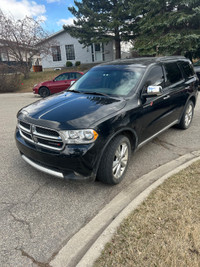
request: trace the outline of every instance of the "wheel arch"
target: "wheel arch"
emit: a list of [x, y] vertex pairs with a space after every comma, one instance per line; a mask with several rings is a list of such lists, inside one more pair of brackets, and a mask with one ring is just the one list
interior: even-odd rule
[[129, 140], [131, 144], [131, 148], [133, 152], [136, 148], [138, 143], [138, 138], [136, 133], [133, 129], [126, 127], [128, 128], [123, 128], [112, 134], [107, 141], [103, 148], [101, 152], [101, 154], [98, 161], [96, 171], [95, 169], [95, 174], [97, 173], [102, 157], [107, 147], [112, 140], [116, 137], [120, 135], [122, 135], [126, 136]]
[[195, 108], [196, 102], [197, 100], [195, 96], [194, 95], [190, 98], [189, 98], [187, 102], [189, 102], [191, 100], [193, 103]]
[[187, 106], [189, 101], [192, 101], [193, 105], [194, 103], [194, 107], [195, 107], [197, 99], [196, 98], [193, 94], [192, 96], [188, 98], [182, 111], [180, 115], [179, 122], [180, 122], [183, 115]]

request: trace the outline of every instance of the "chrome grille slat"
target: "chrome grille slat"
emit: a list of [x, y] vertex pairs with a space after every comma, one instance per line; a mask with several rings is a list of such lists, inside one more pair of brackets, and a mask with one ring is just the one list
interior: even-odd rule
[[35, 142], [31, 139], [30, 139], [24, 135], [22, 131], [20, 129], [20, 135], [26, 140], [32, 143], [33, 143]]
[[36, 125], [35, 130], [37, 133], [43, 135], [41, 134], [46, 135], [48, 135], [53, 137], [57, 137], [58, 138], [59, 137], [59, 133], [54, 131], [54, 130], [49, 129], [38, 126], [37, 127]]
[[24, 139], [29, 142], [33, 143], [37, 146], [43, 147], [48, 149], [55, 150], [59, 151], [63, 149], [64, 145], [62, 138], [59, 133], [55, 130], [47, 128], [21, 121], [18, 121], [18, 126], [20, 134], [22, 137]]
[[62, 139], [59, 135], [59, 137], [46, 135], [44, 134], [38, 133], [37, 131], [33, 131], [33, 134], [39, 137], [44, 137], [46, 139], [50, 139], [50, 140], [54, 139], [55, 140], [62, 141]]
[[30, 124], [27, 123], [22, 121], [19, 121], [20, 126], [24, 128], [22, 129], [25, 129], [30, 132]]
[[30, 130], [26, 128], [21, 125], [19, 125], [20, 129], [21, 129], [26, 132], [30, 133], [31, 131]]

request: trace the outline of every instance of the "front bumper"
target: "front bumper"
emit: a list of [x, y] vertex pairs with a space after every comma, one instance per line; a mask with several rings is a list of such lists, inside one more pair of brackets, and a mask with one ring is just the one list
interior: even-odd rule
[[61, 151], [54, 151], [48, 150], [44, 148], [38, 147], [34, 144], [32, 144], [22, 138], [20, 134], [18, 128], [16, 131], [16, 143], [19, 150], [24, 160], [33, 167], [45, 173], [61, 178], [77, 180], [93, 180], [95, 179], [101, 152], [97, 148], [96, 150], [95, 144], [79, 145], [68, 145]]
[[32, 89], [34, 94], [38, 94], [39, 92], [39, 88], [34, 88]]

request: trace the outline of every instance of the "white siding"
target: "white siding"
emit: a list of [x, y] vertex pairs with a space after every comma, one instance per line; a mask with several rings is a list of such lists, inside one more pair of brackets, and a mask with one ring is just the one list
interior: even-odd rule
[[105, 61], [111, 61], [115, 59], [114, 54], [113, 46], [113, 42], [109, 42], [108, 44], [104, 44], [104, 51], [105, 57]]
[[[80, 62], [85, 64], [90, 63], [92, 63], [92, 56], [91, 47], [87, 47], [83, 48], [83, 45], [78, 42], [78, 39], [72, 37], [65, 31], [64, 31], [59, 34], [58, 34], [51, 38], [54, 43], [55, 41], [55, 46], [60, 46], [61, 54], [61, 61], [53, 61], [52, 55], [41, 55], [42, 63], [43, 68], [54, 68], [65, 67], [66, 65], [67, 57], [66, 59], [66, 54], [65, 45], [74, 45], [75, 56], [75, 60], [68, 60], [71, 61], [74, 65], [76, 61], [80, 61]], [[113, 60], [113, 43], [111, 42], [109, 43], [104, 45], [105, 57], [105, 61], [109, 61]]]

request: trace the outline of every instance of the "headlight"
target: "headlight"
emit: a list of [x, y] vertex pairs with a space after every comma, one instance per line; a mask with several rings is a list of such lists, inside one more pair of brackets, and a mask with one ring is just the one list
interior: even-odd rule
[[35, 84], [33, 87], [35, 88], [38, 84]]
[[86, 129], [82, 130], [78, 130], [62, 131], [60, 132], [62, 136], [63, 136], [66, 143], [67, 144], [86, 144], [93, 143], [98, 137], [98, 133], [95, 131], [91, 129]]

